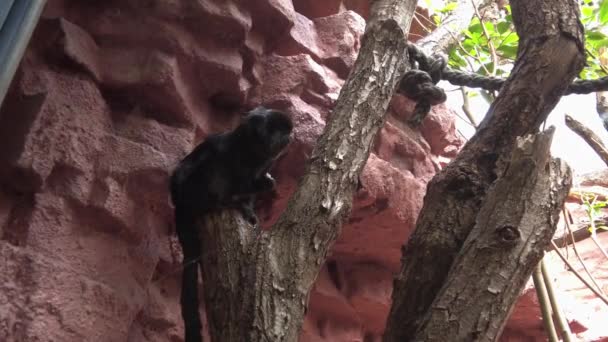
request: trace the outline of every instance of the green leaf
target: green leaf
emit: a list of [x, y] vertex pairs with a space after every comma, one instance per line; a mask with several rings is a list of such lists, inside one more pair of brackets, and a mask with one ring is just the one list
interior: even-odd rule
[[[484, 75], [488, 75], [488, 72], [490, 72], [492, 71], [494, 63], [492, 62], [488, 62], [490, 63], [486, 63], [482, 66], [480, 66], [476, 72], [476, 73]], [[487, 69], [489, 71], [487, 72], [486, 71]]]
[[463, 41], [462, 44], [461, 44], [464, 49], [468, 51], [474, 48], [475, 46], [474, 42], [470, 39], [467, 39]]
[[507, 32], [510, 28], [511, 27], [511, 23], [507, 22], [499, 22], [497, 25], [497, 31], [501, 34], [503, 34]]
[[599, 49], [600, 48], [604, 47], [608, 47], [608, 38], [598, 41], [595, 45], [595, 47]]
[[584, 68], [579, 75], [579, 78], [587, 80], [590, 80], [599, 78], [599, 75], [596, 70], [595, 70], [591, 68]]
[[594, 9], [592, 7], [584, 6], [582, 7], [581, 8], [581, 17], [584, 18], [589, 18], [593, 17], [593, 11]]
[[450, 50], [448, 54], [449, 58], [449, 65], [452, 67], [459, 69], [465, 68], [467, 65], [466, 61], [462, 56], [459, 51], [455, 48], [454, 48]]
[[512, 45], [517, 42], [519, 41], [519, 39], [518, 35], [514, 32], [513, 32], [508, 35], [508, 36], [504, 38], [501, 45]]
[[484, 22], [484, 26], [489, 35], [491, 35], [495, 32], [495, 28], [493, 23], [491, 22]]
[[481, 36], [482, 36], [480, 32], [467, 32], [469, 33], [464, 35], [467, 35], [470, 42], [471, 43], [478, 46], [481, 45]]
[[599, 10], [599, 19], [601, 24], [606, 24], [608, 21], [608, 0], [602, 0]]
[[601, 40], [607, 38], [606, 35], [601, 32], [597, 31], [590, 31], [586, 32], [586, 39], [592, 41], [596, 41]]
[[481, 23], [476, 23], [471, 25], [470, 25], [468, 30], [472, 33], [482, 33]]
[[519, 46], [509, 45], [502, 45], [497, 48], [497, 51], [501, 52], [503, 56], [507, 57], [508, 58], [515, 59], [517, 55], [518, 47]]
[[589, 59], [595, 58], [593, 57], [594, 56], [598, 56], [599, 54], [599, 49], [603, 47], [607, 47], [608, 45], [608, 37], [600, 40], [591, 40], [587, 39], [586, 42], [586, 49], [589, 49], [593, 56], [590, 56], [588, 56], [588, 60]]
[[444, 7], [440, 9], [436, 10], [441, 13], [445, 13], [450, 12], [457, 8], [458, 3], [456, 2], [453, 2], [449, 3]]
[[513, 65], [511, 64], [500, 64], [502, 65], [498, 65], [496, 69], [496, 74], [500, 76], [501, 75], [506, 75], [510, 74]]

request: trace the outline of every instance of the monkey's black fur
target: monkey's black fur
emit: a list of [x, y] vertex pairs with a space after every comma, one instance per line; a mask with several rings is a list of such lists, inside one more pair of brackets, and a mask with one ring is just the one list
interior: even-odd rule
[[225, 208], [237, 208], [246, 220], [255, 225], [257, 221], [254, 210], [255, 194], [273, 189], [275, 182], [268, 172], [274, 162], [289, 143], [293, 125], [291, 119], [285, 114], [279, 111], [258, 107], [248, 113], [241, 124], [234, 131], [210, 136], [182, 160], [172, 174], [170, 181], [171, 198], [175, 208], [175, 221], [178, 238], [184, 254], [182, 284], [180, 301], [185, 328], [185, 342], [202, 342], [197, 285], [200, 252], [200, 242], [196, 225], [197, 219], [213, 210]]

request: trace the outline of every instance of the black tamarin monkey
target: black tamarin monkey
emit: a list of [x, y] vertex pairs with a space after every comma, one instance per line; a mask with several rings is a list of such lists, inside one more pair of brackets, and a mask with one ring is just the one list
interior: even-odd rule
[[293, 126], [291, 119], [282, 112], [262, 107], [258, 107], [248, 113], [241, 124], [234, 130], [226, 133], [211, 135], [182, 160], [172, 174], [170, 181], [171, 198], [175, 208], [175, 221], [178, 238], [183, 251], [183, 271], [180, 301], [185, 330], [185, 342], [202, 342], [197, 285], [200, 252], [200, 242], [196, 225], [197, 219], [213, 210], [225, 208], [237, 208], [246, 220], [255, 225], [258, 221], [254, 211], [255, 194], [273, 189], [275, 182], [268, 172], [274, 162], [290, 142], [290, 136]]

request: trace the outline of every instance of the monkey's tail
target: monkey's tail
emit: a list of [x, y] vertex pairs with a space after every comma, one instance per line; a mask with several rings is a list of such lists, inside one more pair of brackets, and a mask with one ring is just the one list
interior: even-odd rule
[[183, 251], [183, 264], [182, 283], [180, 299], [182, 317], [184, 322], [185, 334], [185, 342], [202, 342], [202, 337], [201, 330], [202, 326], [199, 311], [198, 284], [199, 260], [201, 252], [200, 243], [198, 232], [196, 225], [196, 218], [191, 211], [184, 208], [176, 204], [175, 213], [176, 232]]

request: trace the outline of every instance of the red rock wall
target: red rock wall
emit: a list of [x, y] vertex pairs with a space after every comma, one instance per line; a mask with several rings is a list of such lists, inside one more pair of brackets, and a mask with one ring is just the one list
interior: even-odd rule
[[[356, 57], [368, 10], [367, 0], [328, 1], [304, 0], [106, 1], [50, 0], [0, 113], [0, 341], [134, 341], [179, 341], [182, 330], [178, 306], [180, 255], [172, 233], [172, 212], [168, 202], [167, 175], [180, 157], [210, 133], [225, 130], [237, 123], [240, 112], [259, 104], [287, 110], [296, 121], [295, 143], [274, 172], [279, 183], [278, 196], [261, 204], [260, 214], [267, 227], [275, 220], [295, 186], [314, 143], [321, 132]], [[393, 273], [398, 267], [401, 246], [410, 233], [422, 203], [426, 184], [446, 158], [454, 156], [461, 142], [456, 136], [451, 111], [441, 106], [435, 108], [420, 130], [414, 132], [404, 123], [414, 104], [396, 96], [387, 122], [376, 142], [374, 150], [361, 177], [363, 189], [357, 194], [355, 208], [313, 290], [301, 341], [379, 341], [389, 307]]]

